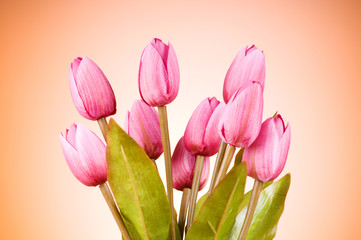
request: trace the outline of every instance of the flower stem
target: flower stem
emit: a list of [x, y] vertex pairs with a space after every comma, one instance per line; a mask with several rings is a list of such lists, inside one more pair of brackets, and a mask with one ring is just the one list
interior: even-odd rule
[[169, 136], [168, 123], [166, 106], [161, 106], [163, 107], [158, 107], [158, 112], [160, 123], [162, 141], [164, 154], [165, 166], [166, 171], [167, 193], [168, 199], [171, 211], [171, 225], [170, 223], [171, 238], [172, 240], [176, 240], [175, 227], [174, 216], [173, 195], [173, 187], [172, 170], [171, 153]]
[[103, 118], [99, 118], [97, 121], [101, 130], [102, 133], [105, 140], [107, 140], [107, 135], [108, 125], [107, 121], [105, 117], [101, 117]]
[[262, 188], [263, 182], [259, 181], [260, 180], [255, 180], [251, 197], [248, 207], [246, 215], [238, 240], [245, 240], [247, 236], [248, 231], [251, 224], [252, 220], [257, 204]]
[[211, 194], [213, 191], [215, 185], [215, 181], [217, 176], [219, 172], [220, 167], [223, 160], [227, 144], [222, 140], [221, 141], [218, 152], [213, 172], [210, 186], [209, 190], [209, 194]]
[[214, 186], [215, 188], [224, 177], [226, 174], [232, 159], [235, 152], [235, 147], [228, 144], [226, 148], [225, 155], [224, 153], [224, 158], [222, 162], [217, 176], [216, 177], [215, 184], [214, 182]]
[[186, 188], [184, 188], [183, 191], [182, 197], [179, 214], [179, 219], [178, 223], [180, 231], [181, 237], [182, 240], [183, 238], [184, 226], [185, 226], [187, 210], [188, 208], [189, 198], [191, 190], [192, 189]]
[[99, 186], [99, 187], [104, 197], [113, 216], [121, 232], [124, 239], [126, 240], [130, 240], [130, 237], [125, 226], [125, 224], [115, 203], [111, 192], [107, 184], [108, 183], [104, 183], [100, 185]]
[[193, 221], [194, 216], [194, 212], [198, 193], [200, 180], [203, 168], [204, 162], [205, 157], [203, 156], [197, 155], [196, 160], [194, 172], [193, 177], [191, 192], [189, 203], [189, 207], [187, 221], [187, 232], [190, 227]]

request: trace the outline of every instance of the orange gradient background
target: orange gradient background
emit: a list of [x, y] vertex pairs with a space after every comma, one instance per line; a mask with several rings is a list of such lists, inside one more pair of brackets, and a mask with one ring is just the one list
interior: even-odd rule
[[[93, 1], [44, 1], [6, 0], [0, 4], [0, 106], [1, 110], [0, 223], [0, 239], [62, 239], [120, 239], [119, 231], [98, 189], [85, 187], [73, 177], [65, 162], [59, 143], [59, 133], [75, 122], [81, 122], [100, 135], [97, 124], [80, 117], [74, 108], [68, 87], [68, 70], [70, 62], [77, 56], [88, 56], [102, 68], [112, 85], [117, 96], [118, 112], [114, 117], [122, 126], [125, 114], [135, 99], [139, 97], [137, 82], [138, 65], [142, 50], [153, 37], [171, 41], [177, 53], [181, 74], [179, 97], [168, 107], [172, 149], [182, 135], [191, 113], [202, 99], [211, 96], [221, 99], [224, 76], [236, 53], [244, 46], [254, 44], [265, 52], [266, 60], [266, 77], [264, 119], [279, 111], [292, 127], [292, 141], [287, 164], [283, 173], [292, 172], [292, 183], [276, 236], [276, 240], [335, 239], [359, 239], [361, 234], [360, 221], [361, 183], [361, 114], [360, 110], [361, 96], [360, 70], [361, 66], [361, 4], [357, 1], [187, 1]], [[175, 191], [178, 210], [181, 194]], [[159, 160], [160, 171], [164, 172], [163, 161]], [[253, 185], [250, 178], [246, 187]]]

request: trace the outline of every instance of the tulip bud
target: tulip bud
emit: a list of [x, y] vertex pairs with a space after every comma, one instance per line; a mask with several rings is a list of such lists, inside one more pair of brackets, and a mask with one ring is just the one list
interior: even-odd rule
[[277, 178], [282, 171], [285, 165], [290, 144], [291, 131], [288, 123], [286, 128], [282, 118], [279, 114], [274, 117], [267, 119], [262, 125], [259, 135], [252, 145], [245, 149], [243, 155], [243, 161], [246, 161], [247, 165], [248, 175], [255, 179], [263, 182], [267, 182]]
[[107, 178], [106, 146], [104, 144], [94, 133], [81, 124], [73, 124], [70, 128], [66, 130], [65, 135], [60, 134], [60, 141], [63, 152], [68, 165], [76, 178], [86, 186], [96, 186], [105, 183]]
[[177, 96], [179, 88], [179, 79], [180, 81], [178, 62], [173, 46], [168, 42], [168, 46], [159, 39], [154, 38], [147, 46], [142, 53], [139, 70], [139, 91], [142, 98], [145, 102], [151, 106], [156, 107], [164, 106], [172, 102]]
[[226, 75], [223, 88], [223, 97], [225, 102], [228, 103], [229, 100], [236, 91], [241, 88], [246, 84], [250, 82], [260, 82], [263, 91], [265, 79], [265, 58], [263, 52], [252, 45], [250, 48], [246, 47], [240, 50], [229, 68]]
[[219, 133], [223, 141], [235, 147], [248, 147], [256, 138], [260, 130], [262, 121], [263, 101], [263, 92], [260, 84], [256, 82], [255, 83], [251, 83], [237, 91], [232, 97], [226, 106], [223, 114], [220, 120], [219, 129]]
[[80, 115], [89, 120], [95, 120], [112, 115], [116, 113], [116, 100], [112, 88], [107, 79], [101, 70], [93, 61], [86, 57], [82, 58], [77, 58], [71, 63], [69, 73], [69, 81], [71, 93], [74, 104]]
[[[185, 188], [191, 188], [192, 186], [193, 177], [196, 160], [196, 156], [187, 151], [184, 145], [184, 138], [182, 137], [179, 141], [176, 147], [172, 156], [172, 160], [173, 182], [173, 188], [177, 189], [177, 190], [181, 191]], [[208, 179], [210, 167], [209, 161], [209, 157], [205, 157], [203, 168], [199, 185], [199, 192], [206, 184]]]
[[140, 100], [136, 100], [133, 104], [130, 112], [127, 113], [125, 121], [125, 130], [145, 151], [150, 158], [156, 160], [163, 153], [163, 149], [161, 135], [159, 119], [158, 115], [155, 109], [144, 102]]
[[194, 155], [211, 156], [217, 153], [220, 142], [220, 138], [218, 132], [218, 128], [219, 120], [225, 108], [225, 102], [220, 103], [216, 98], [207, 98], [201, 102], [192, 115], [187, 125], [184, 135], [184, 142], [186, 149]]

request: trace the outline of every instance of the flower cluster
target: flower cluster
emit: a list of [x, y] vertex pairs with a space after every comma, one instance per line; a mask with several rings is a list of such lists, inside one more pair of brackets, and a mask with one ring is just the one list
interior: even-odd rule
[[[208, 194], [212, 194], [215, 188], [225, 178], [236, 148], [240, 148], [243, 153], [241, 161], [246, 164], [248, 175], [260, 183], [272, 181], [279, 176], [285, 165], [290, 144], [291, 131], [289, 124], [285, 125], [283, 118], [278, 113], [262, 122], [263, 106], [263, 94], [265, 83], [265, 60], [264, 53], [253, 45], [240, 50], [233, 61], [226, 74], [223, 87], [223, 102], [212, 96], [200, 102], [190, 118], [183, 135], [176, 146], [172, 155], [170, 151], [166, 106], [176, 98], [179, 90], [180, 75], [177, 57], [173, 45], [164, 43], [159, 39], [153, 39], [145, 48], [141, 56], [138, 77], [139, 92], [141, 100], [135, 100], [130, 110], [126, 113], [124, 130], [144, 151], [156, 166], [156, 160], [164, 153], [167, 181], [167, 193], [170, 206], [173, 208], [173, 194], [172, 187], [189, 195], [185, 208], [179, 213], [179, 225], [182, 238], [184, 225], [187, 220], [186, 232], [193, 225], [194, 210], [198, 191], [204, 188], [210, 175], [211, 157], [217, 153], [217, 160], [214, 164], [212, 180]], [[105, 137], [108, 133], [108, 124], [106, 118], [116, 113], [116, 102], [113, 90], [108, 80], [102, 71], [93, 61], [86, 57], [78, 57], [70, 64], [69, 75], [69, 82], [71, 94], [75, 107], [81, 116], [90, 120], [97, 120]], [[81, 124], [73, 124], [64, 134], [60, 134], [60, 142], [66, 161], [75, 177], [86, 186], [100, 186], [104, 194], [104, 186], [107, 187], [107, 164], [106, 145], [91, 131]], [[131, 239], [122, 215], [122, 209], [111, 209], [125, 239]], [[176, 233], [174, 220], [170, 220], [170, 238], [175, 239]], [[114, 200], [110, 194], [107, 199], [110, 207]], [[242, 228], [247, 229], [246, 222]], [[240, 239], [244, 238], [241, 232]]]

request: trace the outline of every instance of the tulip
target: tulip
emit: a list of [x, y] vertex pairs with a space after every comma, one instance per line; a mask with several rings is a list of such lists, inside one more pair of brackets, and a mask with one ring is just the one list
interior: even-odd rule
[[130, 113], [128, 110], [125, 121], [125, 130], [145, 151], [150, 158], [156, 160], [163, 152], [162, 141], [161, 136], [159, 118], [157, 113], [155, 109], [144, 102], [145, 101], [137, 100], [133, 103]]
[[93, 61], [86, 57], [82, 58], [78, 57], [71, 63], [69, 73], [69, 81], [71, 93], [74, 104], [80, 115], [89, 120], [95, 120], [112, 115], [116, 113], [116, 100], [112, 88], [107, 79], [101, 70]]
[[[172, 156], [172, 160], [173, 182], [173, 187], [178, 190], [181, 191], [186, 188], [192, 188], [192, 183], [195, 165], [196, 160], [196, 156], [192, 154], [185, 148], [184, 141], [184, 136], [179, 141], [176, 147]], [[210, 166], [209, 165], [209, 157], [205, 157], [205, 159], [199, 186], [199, 191], [205, 186], [208, 179]]]
[[234, 147], [248, 147], [256, 138], [260, 130], [262, 121], [263, 101], [263, 93], [261, 85], [257, 82], [253, 83], [250, 83], [240, 89], [232, 96], [225, 109], [219, 124], [219, 133], [223, 141]]
[[225, 102], [227, 103], [235, 92], [246, 84], [250, 82], [260, 82], [263, 91], [265, 79], [265, 58], [263, 52], [253, 45], [250, 47], [246, 47], [240, 50], [233, 61], [227, 72], [224, 83], [223, 90], [223, 97]]
[[70, 128], [66, 130], [65, 135], [60, 134], [60, 141], [63, 152], [68, 165], [76, 178], [86, 186], [96, 186], [105, 183], [107, 179], [106, 146], [104, 144], [94, 133], [81, 124], [73, 124]]
[[252, 145], [246, 148], [244, 152], [242, 161], [246, 161], [247, 165], [248, 175], [257, 180], [263, 182], [267, 182], [277, 178], [282, 171], [285, 165], [290, 145], [291, 130], [289, 124], [285, 127], [282, 117], [279, 114], [274, 117], [267, 119], [262, 125], [259, 135]]
[[149, 106], [158, 107], [164, 106], [172, 102], [177, 96], [179, 88], [179, 70], [177, 58], [173, 46], [168, 42], [168, 46], [159, 39], [154, 38], [147, 46], [142, 53], [139, 70], [139, 91], [142, 98]]
[[218, 150], [219, 145], [221, 140], [218, 133], [218, 128], [219, 120], [226, 106], [224, 102], [220, 103], [217, 99], [213, 97], [214, 98], [208, 98], [202, 101], [193, 113], [187, 125], [184, 135], [184, 144], [188, 151], [195, 155], [210, 156], [214, 155]]

